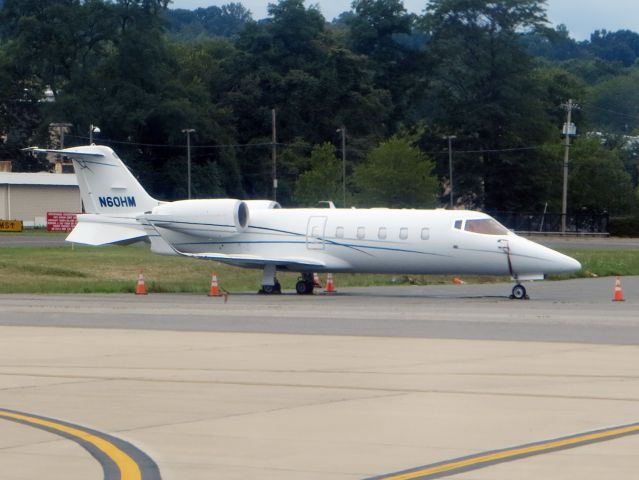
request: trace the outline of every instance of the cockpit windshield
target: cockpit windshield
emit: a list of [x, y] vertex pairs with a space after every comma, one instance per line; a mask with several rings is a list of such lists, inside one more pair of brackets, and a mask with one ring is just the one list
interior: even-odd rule
[[509, 230], [492, 218], [483, 218], [481, 219], [468, 219], [465, 221], [464, 230], [470, 232], [491, 235], [508, 235]]

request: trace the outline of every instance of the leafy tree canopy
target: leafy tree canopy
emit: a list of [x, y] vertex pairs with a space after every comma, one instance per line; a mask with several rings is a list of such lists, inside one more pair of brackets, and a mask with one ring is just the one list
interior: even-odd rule
[[229, 38], [237, 36], [246, 26], [249, 22], [253, 21], [251, 13], [240, 3], [231, 3], [221, 6], [212, 6], [205, 8], [198, 8], [192, 11], [184, 9], [169, 10], [165, 13], [168, 23], [168, 31], [178, 39], [187, 41], [202, 40], [211, 37], [220, 37]]
[[[354, 0], [350, 10], [328, 24], [318, 8], [301, 0], [277, 0], [269, 6], [269, 17], [256, 22], [239, 2], [189, 11], [167, 9], [168, 0], [6, 0], [0, 4], [0, 127], [5, 139], [0, 152], [4, 158], [20, 158], [20, 147], [59, 143], [51, 123], [69, 123], [65, 145], [87, 143], [89, 125], [99, 125], [102, 133], [93, 139], [113, 146], [156, 197], [170, 199], [182, 198], [186, 192], [186, 128], [192, 128], [194, 191], [197, 196], [272, 197], [273, 146], [277, 155], [278, 199], [283, 205], [341, 199], [341, 164], [332, 146], [341, 141], [336, 129], [346, 126], [349, 190], [362, 205], [417, 207], [447, 203], [447, 198], [438, 198], [439, 186], [448, 184], [448, 135], [457, 137], [452, 143], [456, 203], [460, 206], [492, 210], [542, 211], [546, 203], [557, 209], [561, 195], [561, 128], [566, 116], [560, 105], [572, 97], [582, 108], [572, 113], [581, 135], [575, 143], [575, 153], [584, 148], [583, 165], [575, 154], [575, 194], [568, 206], [576, 211], [620, 211], [632, 205], [610, 198], [616, 193], [591, 180], [597, 191], [588, 190], [588, 176], [606, 178], [626, 192], [624, 171], [633, 189], [638, 183], [636, 148], [630, 148], [638, 131], [636, 104], [638, 37], [634, 32], [596, 30], [588, 41], [576, 42], [565, 27], [549, 28], [543, 0], [432, 0], [421, 15], [409, 14], [401, 0]], [[601, 131], [602, 144], [589, 144], [585, 132]], [[39, 167], [23, 159], [16, 166], [27, 170]]]
[[435, 206], [439, 187], [436, 178], [433, 174], [434, 162], [413, 145], [412, 138], [394, 136], [373, 149], [368, 155], [365, 162], [355, 167], [354, 172], [354, 183], [357, 190], [356, 199], [360, 205], [369, 207], [382, 206], [398, 208], [426, 208]]
[[622, 163], [614, 151], [605, 148], [598, 139], [578, 139], [571, 150], [571, 173], [569, 179], [569, 203], [572, 211], [588, 213], [601, 213], [620, 214], [629, 209], [634, 202], [631, 180]]
[[313, 148], [310, 159], [311, 168], [302, 174], [300, 176], [295, 186], [295, 191], [294, 198], [300, 206], [317, 207], [319, 201], [333, 201], [336, 205], [344, 207], [343, 202], [342, 175], [342, 166], [341, 162], [337, 160], [335, 146], [329, 143], [324, 143]]

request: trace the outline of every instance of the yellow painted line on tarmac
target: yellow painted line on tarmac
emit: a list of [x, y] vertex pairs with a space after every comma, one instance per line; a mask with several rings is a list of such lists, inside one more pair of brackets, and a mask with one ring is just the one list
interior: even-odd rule
[[[131, 445], [108, 435], [64, 422], [57, 421], [52, 419], [4, 409], [0, 409], [0, 418], [14, 421], [25, 424], [64, 436], [80, 443], [92, 453], [92, 447], [96, 449], [113, 462], [119, 471], [119, 476], [110, 469], [107, 476], [107, 468], [98, 456], [95, 457], [102, 463], [105, 470], [105, 479], [134, 480], [144, 480], [140, 467], [135, 459], [109, 439], [116, 440], [126, 447], [141, 453], [146, 461], [147, 456]], [[159, 478], [159, 471], [158, 476], [145, 478]]]
[[574, 448], [588, 444], [606, 441], [628, 435], [639, 434], [639, 423], [622, 425], [560, 438], [495, 451], [487, 452], [442, 462], [396, 473], [373, 477], [369, 480], [424, 480], [444, 477], [471, 470], [483, 468], [491, 465], [570, 448]]

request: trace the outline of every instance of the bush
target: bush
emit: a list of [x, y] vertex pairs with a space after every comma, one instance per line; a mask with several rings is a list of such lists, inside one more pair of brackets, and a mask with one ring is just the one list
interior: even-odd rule
[[639, 216], [632, 216], [630, 217], [611, 217], [609, 221], [608, 228], [609, 233], [611, 236], [622, 237], [639, 237]]

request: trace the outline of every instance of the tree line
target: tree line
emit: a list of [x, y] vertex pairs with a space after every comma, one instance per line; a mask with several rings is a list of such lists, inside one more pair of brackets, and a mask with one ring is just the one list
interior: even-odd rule
[[[186, 197], [186, 128], [192, 129], [193, 191], [196, 197], [272, 198], [272, 111], [276, 111], [277, 198], [283, 205], [314, 205], [321, 200], [332, 200], [339, 206], [433, 207], [448, 204], [452, 162], [454, 205], [489, 211], [560, 211], [564, 147], [560, 132], [566, 117], [561, 105], [571, 98], [581, 105], [572, 115], [579, 132], [570, 151], [569, 210], [573, 212], [632, 214], [636, 207], [639, 97], [635, 87], [638, 78], [639, 35], [628, 31], [594, 31], [589, 41], [574, 42], [565, 26], [550, 27], [543, 0], [430, 0], [421, 16], [407, 12], [401, 0], [354, 0], [350, 10], [329, 22], [317, 7], [298, 0], [281, 0], [268, 5], [268, 18], [256, 21], [240, 3], [191, 11], [170, 9], [168, 0], [4, 0], [0, 5], [0, 131], [5, 133], [0, 153], [24, 170], [41, 168], [37, 161], [21, 154], [20, 149], [33, 144], [56, 146], [51, 124], [68, 123], [65, 146], [88, 143], [90, 124], [101, 127], [94, 141], [112, 146], [155, 196], [168, 200]], [[347, 176], [343, 184], [343, 157]]]

